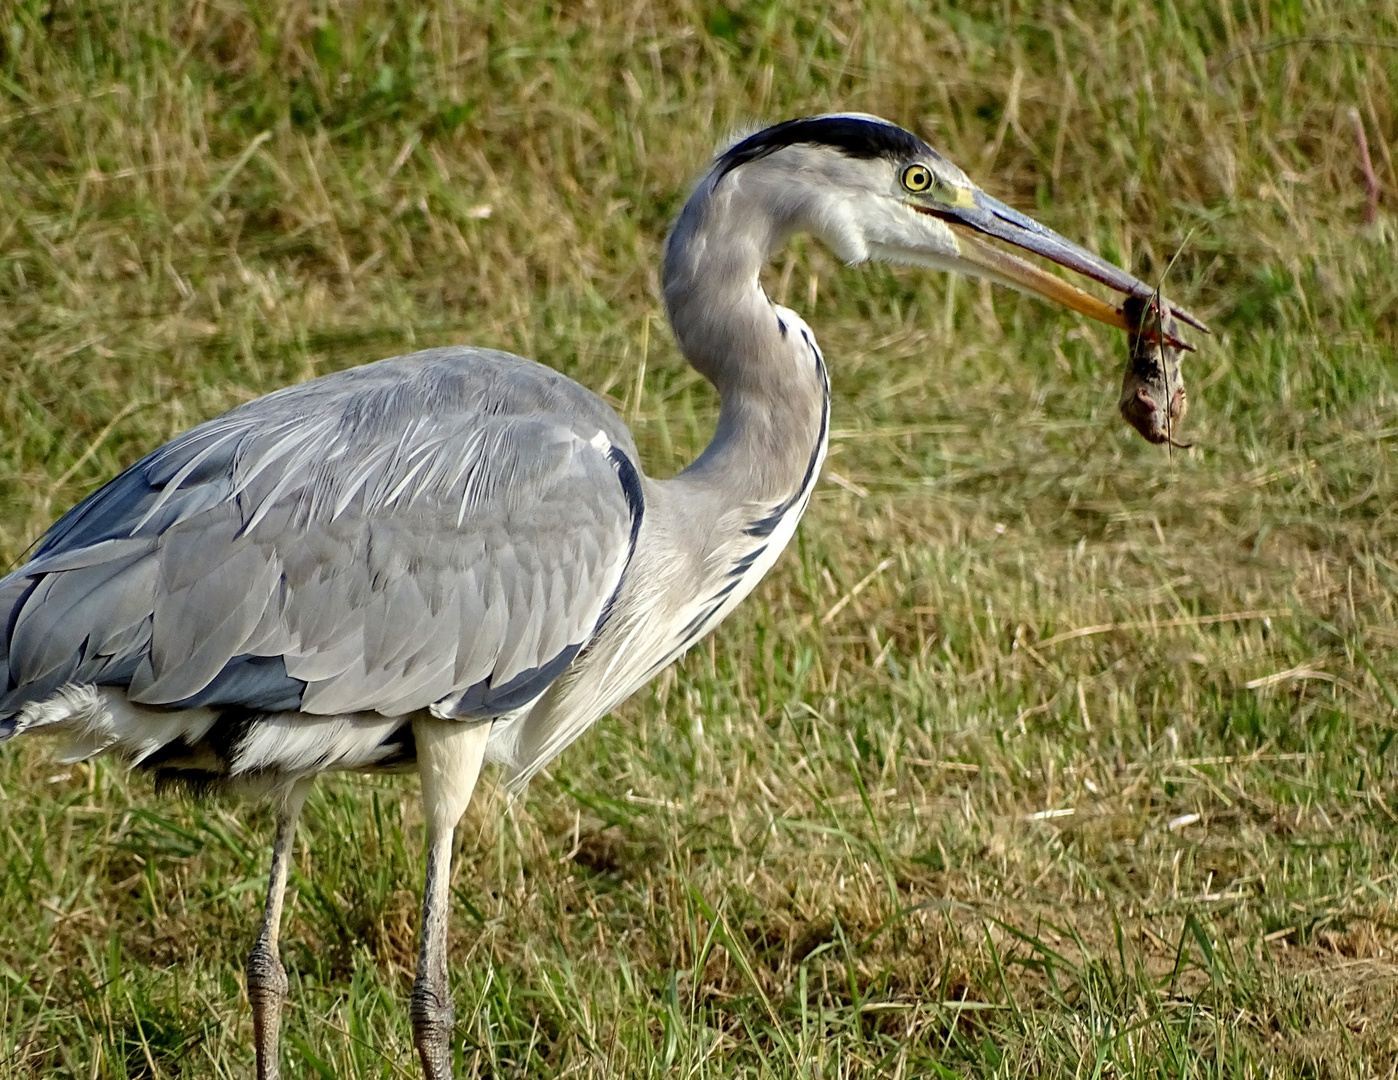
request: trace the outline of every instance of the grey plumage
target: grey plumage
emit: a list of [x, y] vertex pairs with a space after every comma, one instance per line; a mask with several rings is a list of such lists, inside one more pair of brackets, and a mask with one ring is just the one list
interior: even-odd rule
[[971, 273], [1045, 296], [1116, 326], [1121, 312], [951, 225], [1004, 239], [1136, 296], [1148, 287], [986, 195], [917, 137], [875, 117], [838, 115], [787, 122], [748, 137], [722, 153], [686, 203], [667, 245], [662, 285], [667, 313], [684, 356], [718, 389], [722, 408], [707, 450], [678, 476], [660, 482], [643, 476], [629, 432], [602, 399], [549, 369], [504, 353], [465, 348], [430, 350], [323, 377], [246, 404], [160, 447], [60, 518], [26, 564], [0, 582], [0, 738], [44, 728], [66, 737], [70, 759], [109, 750], [174, 778], [272, 789], [282, 801], [268, 903], [248, 971], [260, 1079], [277, 1076], [277, 1015], [287, 984], [275, 949], [281, 896], [296, 816], [312, 777], [325, 770], [418, 767], [429, 836], [422, 947], [412, 1001], [415, 1037], [429, 1080], [449, 1077], [451, 1022], [444, 949], [451, 837], [485, 759], [505, 764], [516, 786], [724, 618], [772, 567], [809, 502], [827, 448], [830, 396], [825, 362], [806, 323], [765, 296], [758, 275], [771, 253], [796, 231], [814, 232], [851, 264], [876, 258]]
[[201, 425], [153, 453], [65, 515], [46, 536], [27, 565], [0, 586], [0, 598], [15, 597], [3, 659], [12, 687], [0, 701], [0, 713], [11, 714], [68, 682], [124, 686], [132, 703], [167, 706], [230, 705], [324, 715], [370, 711], [393, 717], [436, 706], [441, 715], [488, 716], [510, 711], [536, 696], [592, 637], [629, 557], [640, 507], [631, 505], [618, 463], [634, 478], [634, 445], [616, 415], [596, 396], [539, 364], [483, 350], [440, 349], [374, 364], [283, 390]]

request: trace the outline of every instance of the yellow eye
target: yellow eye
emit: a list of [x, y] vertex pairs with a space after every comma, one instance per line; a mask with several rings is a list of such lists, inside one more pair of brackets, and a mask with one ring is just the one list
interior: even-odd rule
[[918, 164], [913, 164], [904, 169], [901, 176], [901, 182], [908, 191], [916, 193], [925, 191], [932, 185], [933, 179], [931, 172], [925, 166]]

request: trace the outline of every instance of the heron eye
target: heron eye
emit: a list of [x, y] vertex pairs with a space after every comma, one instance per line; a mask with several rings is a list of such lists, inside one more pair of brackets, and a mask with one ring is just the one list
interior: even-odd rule
[[902, 185], [909, 191], [916, 193], [925, 191], [933, 184], [932, 172], [924, 166], [917, 163], [904, 168], [901, 178]]

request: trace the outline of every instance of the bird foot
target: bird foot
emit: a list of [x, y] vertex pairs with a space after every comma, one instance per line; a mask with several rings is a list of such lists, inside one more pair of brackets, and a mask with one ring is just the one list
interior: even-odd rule
[[411, 1014], [415, 1043], [422, 1061], [426, 1080], [452, 1080], [452, 1038], [454, 1027], [454, 1008], [444, 978], [439, 989], [420, 980], [414, 987], [411, 1004]]
[[248, 958], [246, 969], [247, 992], [253, 1015], [257, 1080], [279, 1080], [279, 1029], [281, 1008], [287, 996], [289, 987], [288, 980], [276, 950], [264, 936], [259, 936]]

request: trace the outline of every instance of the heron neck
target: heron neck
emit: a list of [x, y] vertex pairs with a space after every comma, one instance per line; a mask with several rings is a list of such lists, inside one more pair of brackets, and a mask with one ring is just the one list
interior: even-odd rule
[[758, 274], [791, 226], [776, 220], [730, 176], [716, 188], [707, 180], [687, 204], [667, 245], [663, 282], [667, 309], [679, 346], [690, 363], [714, 385], [720, 396], [720, 413], [714, 436], [702, 454], [677, 480], [716, 487], [732, 505], [790, 498], [807, 482], [825, 441], [828, 388], [824, 367], [808, 326], [791, 312], [772, 303], [762, 288]]

